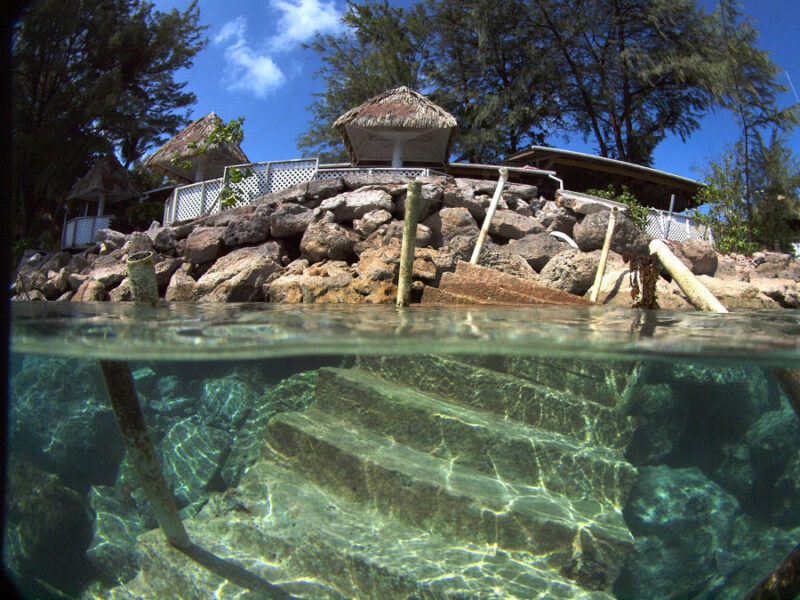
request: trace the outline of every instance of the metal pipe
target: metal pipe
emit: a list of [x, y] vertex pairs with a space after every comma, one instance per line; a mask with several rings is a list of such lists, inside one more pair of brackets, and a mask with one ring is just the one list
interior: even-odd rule
[[651, 254], [656, 254], [661, 262], [692, 304], [700, 310], [722, 313], [728, 313], [727, 309], [720, 302], [678, 258], [662, 240], [655, 239], [650, 242], [649, 247]]
[[409, 302], [415, 250], [417, 223], [421, 190], [421, 182], [417, 181], [408, 182], [405, 206], [405, 214], [403, 235], [402, 239], [398, 285], [397, 306], [401, 307], [408, 306]]
[[600, 289], [609, 253], [611, 240], [613, 236], [618, 210], [615, 206], [610, 210], [608, 225], [602, 249], [594, 284], [590, 299], [592, 303], [596, 303]]
[[674, 206], [675, 196], [676, 195], [672, 194], [670, 200], [667, 223], [664, 234], [664, 239], [669, 239], [669, 234], [672, 218]]
[[470, 261], [471, 264], [477, 264], [478, 259], [488, 232], [489, 227], [494, 214], [505, 184], [508, 179], [508, 169], [504, 167], [499, 169], [499, 179], [493, 197], [486, 215], [472, 255]]

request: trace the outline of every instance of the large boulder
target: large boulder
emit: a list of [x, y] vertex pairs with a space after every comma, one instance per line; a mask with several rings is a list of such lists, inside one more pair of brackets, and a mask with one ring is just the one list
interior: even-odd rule
[[551, 258], [566, 249], [566, 244], [560, 241], [546, 233], [534, 233], [515, 240], [511, 240], [508, 245], [509, 250], [525, 259], [536, 272], [540, 272]]
[[270, 219], [271, 207], [267, 205], [254, 206], [249, 214], [238, 213], [228, 223], [223, 233], [222, 240], [228, 248], [258, 244], [268, 239], [270, 231]]
[[518, 239], [530, 234], [543, 232], [544, 228], [540, 222], [535, 218], [522, 215], [512, 210], [497, 210], [494, 214], [488, 230], [495, 238], [508, 239]]
[[800, 281], [800, 260], [794, 258], [789, 255], [775, 252], [756, 252], [753, 256], [753, 265], [755, 269], [755, 276], [763, 278], [774, 278], [791, 279], [795, 281]]
[[634, 550], [614, 586], [615, 595], [620, 598], [672, 598], [676, 590], [702, 591], [706, 583], [724, 575], [721, 558], [731, 552], [735, 520], [740, 511], [737, 500], [696, 468], [673, 469], [666, 466], [640, 467], [638, 477], [625, 510], [625, 519], [635, 537]]
[[312, 264], [326, 259], [335, 260], [350, 261], [355, 258], [354, 246], [359, 240], [358, 236], [348, 229], [336, 223], [331, 223], [320, 221], [311, 224], [306, 230], [301, 241], [300, 248], [303, 256]]
[[[601, 250], [596, 250], [592, 252], [583, 252], [577, 249], [568, 249], [553, 257], [539, 273], [539, 282], [550, 287], [578, 295], [583, 295], [589, 290], [593, 283], [598, 267]], [[622, 265], [622, 258], [609, 252], [609, 264]]]
[[[620, 254], [626, 253], [633, 254], [649, 254], [648, 245], [650, 238], [634, 225], [632, 221], [623, 213], [618, 213], [610, 248]], [[575, 240], [581, 251], [588, 252], [602, 248], [607, 230], [610, 211], [606, 209], [588, 215], [579, 223], [575, 225], [573, 231]]]
[[332, 212], [338, 223], [351, 222], [362, 217], [368, 213], [377, 210], [386, 210], [390, 212], [393, 208], [391, 195], [385, 189], [377, 188], [369, 188], [341, 194], [323, 201], [320, 205], [319, 209]]
[[164, 295], [165, 299], [169, 301], [190, 301], [194, 299], [194, 294], [196, 283], [195, 279], [189, 274], [191, 270], [191, 265], [186, 263], [173, 274], [170, 280]]
[[314, 220], [314, 214], [312, 210], [301, 205], [292, 203], [286, 203], [281, 205], [270, 215], [269, 222], [271, 234], [273, 238], [279, 238], [300, 237]]
[[305, 261], [298, 261], [297, 266], [290, 265], [285, 274], [271, 282], [265, 287], [269, 301], [283, 303], [384, 303], [396, 299], [396, 286], [388, 279], [377, 280], [359, 276], [355, 269], [342, 261], [330, 261], [320, 265], [310, 265]]
[[437, 248], [447, 245], [455, 236], [464, 236], [476, 238], [480, 231], [475, 220], [467, 209], [460, 207], [446, 207], [424, 220], [423, 224], [430, 228], [432, 232], [432, 245]]
[[187, 238], [183, 252], [186, 261], [193, 264], [201, 264], [210, 262], [215, 260], [221, 255], [223, 246], [223, 239], [225, 232], [225, 227], [198, 227], [191, 232]]
[[196, 282], [195, 293], [202, 301], [247, 302], [264, 300], [263, 286], [271, 276], [280, 270], [281, 251], [276, 242], [270, 242], [261, 246], [241, 248], [230, 253], [221, 258]]
[[[443, 190], [441, 185], [430, 183], [426, 183], [421, 186], [420, 199], [418, 211], [418, 221], [422, 221], [432, 214], [440, 209], [442, 202], [443, 194]], [[406, 194], [402, 194], [397, 203], [397, 214], [400, 219], [405, 219]]]
[[380, 227], [392, 221], [392, 214], [386, 210], [380, 209], [365, 214], [362, 218], [358, 219], [353, 222], [353, 230], [360, 235], [367, 237]]
[[684, 257], [689, 260], [691, 272], [697, 275], [705, 275], [714, 276], [717, 269], [718, 261], [717, 255], [710, 243], [700, 239], [692, 238], [681, 243], [680, 249]]

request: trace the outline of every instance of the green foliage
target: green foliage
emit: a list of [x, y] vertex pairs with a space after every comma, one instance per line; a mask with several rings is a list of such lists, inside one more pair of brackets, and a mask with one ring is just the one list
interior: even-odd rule
[[13, 180], [14, 222], [16, 235], [46, 222], [43, 216], [53, 217], [61, 201], [77, 178], [83, 176], [97, 158], [108, 152], [118, 153], [126, 167], [187, 122], [186, 108], [195, 101], [194, 94], [184, 91], [185, 84], [174, 80], [176, 71], [189, 67], [204, 44], [197, 6], [194, 1], [183, 11], [160, 12], [145, 0], [43, 0], [30, 4], [13, 32], [13, 140], [14, 172], [27, 174]]
[[706, 186], [696, 197], [697, 202], [707, 206], [707, 215], [695, 210], [694, 217], [713, 231], [716, 249], [726, 253], [734, 252], [749, 254], [760, 248], [793, 253], [792, 242], [796, 236], [788, 222], [800, 219], [800, 162], [786, 145], [785, 135], [777, 128], [772, 131], [769, 141], [765, 141], [759, 132], [748, 156], [751, 175], [750, 196], [745, 178], [745, 156], [740, 143], [724, 155], [721, 162], [711, 161], [705, 174]]
[[229, 167], [227, 171], [227, 178], [218, 196], [221, 207], [228, 208], [232, 208], [245, 199], [240, 190], [229, 184], [237, 184], [241, 182], [246, 178], [251, 176], [253, 172], [250, 168], [241, 169], [234, 167]]
[[164, 204], [158, 201], [145, 201], [132, 203], [127, 211], [127, 218], [130, 225], [133, 230], [143, 231], [147, 229], [153, 221], [159, 221], [163, 220]]
[[633, 193], [628, 190], [627, 186], [622, 185], [618, 192], [613, 184], [609, 184], [605, 190], [599, 189], [590, 189], [585, 192], [591, 195], [625, 204], [628, 208], [627, 215], [636, 226], [643, 231], [645, 230], [649, 213], [649, 208], [640, 203]]
[[734, 155], [728, 152], [723, 158], [722, 163], [710, 162], [705, 175], [706, 186], [699, 191], [695, 198], [696, 202], [708, 208], [706, 213], [694, 210], [692, 216], [698, 223], [709, 228], [713, 233], [715, 247], [722, 253], [731, 253], [752, 254], [758, 247], [754, 240], [755, 234], [753, 224], [749, 221], [744, 200], [745, 189], [743, 173], [738, 167]]
[[[767, 100], [782, 87], [775, 82], [775, 67], [764, 52], [755, 48], [756, 39], [749, 32], [723, 27], [722, 10], [707, 16], [695, 0], [424, 0], [406, 9], [390, 7], [385, 0], [367, 0], [363, 5], [350, 2], [344, 19], [349, 31], [339, 35], [320, 36], [308, 47], [319, 53], [324, 65], [317, 74], [327, 86], [309, 108], [314, 116], [306, 133], [297, 141], [300, 147], [321, 151], [324, 159], [344, 159], [343, 149], [331, 123], [345, 111], [372, 96], [398, 85], [406, 85], [424, 92], [456, 116], [460, 127], [453, 152], [457, 159], [493, 162], [543, 140], [552, 130], [562, 134], [577, 133], [594, 142], [600, 155], [650, 165], [654, 148], [671, 132], [685, 139], [699, 127], [700, 117], [717, 107], [758, 106], [759, 94], [736, 95], [742, 101], [732, 104], [733, 73], [746, 73], [755, 91], [763, 92]], [[722, 0], [725, 9], [733, 0]]]

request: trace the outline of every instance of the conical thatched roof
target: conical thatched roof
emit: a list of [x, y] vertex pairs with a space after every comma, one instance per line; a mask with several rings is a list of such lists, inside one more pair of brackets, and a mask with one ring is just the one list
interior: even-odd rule
[[113, 154], [108, 154], [91, 167], [87, 174], [75, 183], [67, 196], [68, 200], [73, 199], [92, 200], [97, 201], [103, 198], [107, 203], [137, 197], [139, 193], [130, 178], [128, 172], [119, 162]]
[[[249, 160], [238, 144], [231, 142], [223, 142], [208, 149], [202, 157], [198, 155], [197, 150], [189, 147], [192, 142], [201, 143], [214, 129], [218, 123], [222, 123], [222, 119], [213, 112], [194, 121], [147, 159], [146, 166], [181, 182], [188, 183], [221, 177], [226, 166], [248, 163]], [[192, 162], [188, 170], [172, 163], [173, 159]]]
[[420, 94], [406, 87], [399, 87], [381, 94], [346, 112], [334, 122], [334, 126], [342, 137], [353, 165], [383, 164], [392, 162], [399, 157], [405, 165], [446, 165], [457, 123], [452, 115]]

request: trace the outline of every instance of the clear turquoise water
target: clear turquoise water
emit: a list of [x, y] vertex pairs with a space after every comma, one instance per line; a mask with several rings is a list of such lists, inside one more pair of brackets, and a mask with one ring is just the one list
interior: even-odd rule
[[[800, 542], [800, 426], [774, 376], [775, 369], [800, 368], [800, 313], [793, 311], [718, 314], [602, 308], [397, 308], [386, 306], [171, 305], [148, 309], [124, 304], [13, 304], [9, 484], [4, 563], [28, 597], [267, 597], [258, 582], [274, 582], [297, 598], [581, 597], [590, 598], [739, 598]], [[153, 441], [194, 542], [256, 578], [221, 577], [164, 555], [146, 501], [124, 453], [98, 365], [99, 360], [128, 360]], [[480, 525], [494, 497], [490, 486], [531, 497], [580, 516], [583, 503], [600, 511], [575, 532], [614, 522], [628, 533], [615, 534], [620, 548], [591, 557], [591, 539], [574, 555], [577, 537], [558, 547], [555, 533], [530, 533], [520, 548], [503, 510], [494, 507], [495, 533], [487, 534]], [[357, 466], [400, 447], [407, 459], [401, 488], [360, 479]], [[324, 453], [311, 441], [286, 441], [291, 419], [318, 419], [317, 427], [328, 427], [327, 419], [343, 428]], [[455, 467], [466, 482], [431, 501], [420, 481]], [[353, 461], [335, 444], [344, 444], [351, 431], [366, 449]], [[314, 513], [314, 496], [335, 509], [337, 517]], [[464, 499], [467, 489], [481, 489], [477, 514]], [[321, 541], [335, 535], [347, 540], [338, 551]], [[425, 437], [431, 414], [436, 422], [436, 445]], [[531, 442], [530, 452], [506, 441], [506, 435]], [[561, 404], [581, 415], [576, 426], [561, 412]], [[290, 499], [278, 517], [281, 493]], [[151, 587], [128, 583], [137, 575]]]

